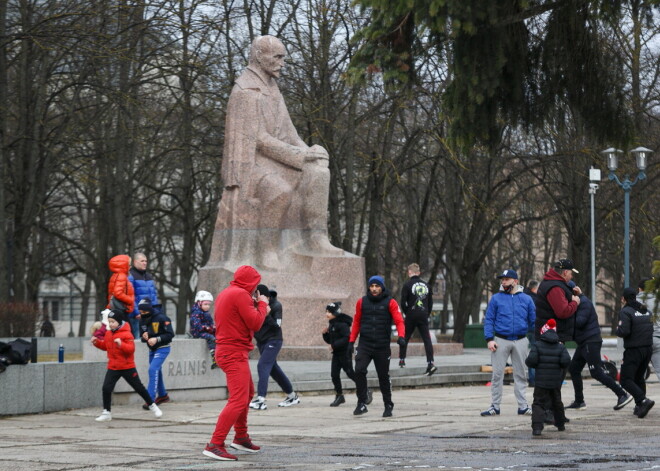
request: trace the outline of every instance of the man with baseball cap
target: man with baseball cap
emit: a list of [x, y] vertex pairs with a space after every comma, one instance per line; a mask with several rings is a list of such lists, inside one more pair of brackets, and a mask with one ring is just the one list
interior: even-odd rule
[[574, 274], [578, 273], [570, 259], [559, 259], [551, 269], [546, 272], [537, 292], [537, 296], [535, 300], [536, 310], [536, 323], [535, 327], [536, 339], [539, 340], [541, 327], [546, 324], [549, 319], [555, 319], [560, 343], [564, 343], [573, 339], [575, 323], [575, 314], [580, 303], [579, 295], [583, 293], [580, 288], [576, 286], [571, 289], [568, 284], [572, 279]]
[[525, 394], [526, 393], [527, 373], [525, 363], [528, 347], [527, 332], [533, 328], [535, 320], [535, 307], [531, 297], [523, 292], [523, 287], [518, 284], [518, 275], [514, 269], [507, 269], [497, 276], [501, 283], [500, 290], [492, 296], [487, 308], [484, 323], [484, 334], [488, 348], [491, 352], [492, 377], [491, 384], [491, 406], [480, 414], [485, 417], [499, 415], [502, 395], [504, 372], [508, 358], [511, 358], [514, 380], [514, 392], [518, 405], [518, 415], [531, 415], [532, 411], [528, 404]]

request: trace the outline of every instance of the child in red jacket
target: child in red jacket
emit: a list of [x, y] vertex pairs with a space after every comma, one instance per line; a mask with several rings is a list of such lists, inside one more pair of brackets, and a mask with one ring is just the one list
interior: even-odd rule
[[134, 357], [135, 346], [133, 336], [129, 325], [126, 319], [126, 314], [119, 310], [112, 310], [108, 315], [108, 327], [103, 340], [99, 341], [96, 337], [92, 337], [91, 342], [94, 346], [107, 352], [108, 360], [108, 368], [102, 389], [104, 411], [95, 420], [100, 422], [112, 420], [111, 409], [111, 395], [118, 380], [123, 377], [128, 383], [145, 401], [157, 419], [162, 416], [162, 412], [153, 400], [140, 380], [135, 366]]
[[123, 306], [125, 313], [132, 313], [134, 310], [135, 297], [133, 284], [128, 279], [131, 262], [131, 258], [127, 255], [118, 255], [111, 258], [108, 263], [109, 270], [113, 273], [108, 283], [108, 309], [117, 309]]

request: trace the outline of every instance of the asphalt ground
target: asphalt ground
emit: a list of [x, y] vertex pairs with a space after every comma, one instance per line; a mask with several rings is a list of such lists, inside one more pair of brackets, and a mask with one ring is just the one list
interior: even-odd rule
[[[165, 415], [160, 419], [134, 405], [113, 407], [113, 421], [100, 424], [93, 419], [100, 413], [100, 407], [45, 414], [0, 418], [0, 470], [247, 470], [391, 470], [414, 469], [481, 470], [575, 469], [580, 470], [643, 470], [660, 469], [660, 402], [644, 420], [632, 415], [634, 402], [617, 412], [611, 409], [617, 400], [612, 392], [591, 380], [585, 380], [586, 411], [566, 411], [570, 421], [563, 433], [548, 425], [540, 438], [531, 436], [531, 416], [518, 416], [512, 386], [505, 386], [500, 416], [482, 417], [478, 413], [490, 405], [490, 388], [484, 385], [394, 390], [394, 417], [382, 418], [382, 399], [377, 391], [366, 415], [354, 417], [355, 396], [347, 396], [347, 403], [337, 408], [328, 407], [334, 396], [305, 394], [298, 405], [286, 408], [276, 407], [282, 393], [269, 393], [269, 409], [264, 411], [251, 410], [249, 416], [250, 436], [263, 450], [255, 454], [236, 451], [239, 462], [217, 461], [202, 455], [224, 401], [192, 402], [172, 402], [161, 405]], [[648, 397], [660, 401], [660, 386], [653, 376], [648, 386]], [[563, 389], [565, 405], [573, 400], [570, 381]], [[533, 392], [528, 388], [527, 397], [531, 402]]]

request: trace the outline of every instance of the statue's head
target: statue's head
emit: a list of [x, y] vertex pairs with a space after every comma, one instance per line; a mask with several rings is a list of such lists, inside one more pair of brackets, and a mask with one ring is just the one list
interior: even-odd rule
[[286, 50], [282, 42], [274, 36], [267, 35], [255, 38], [251, 46], [249, 58], [249, 65], [258, 67], [271, 77], [278, 78], [280, 74], [280, 70], [284, 65], [284, 59], [286, 56]]

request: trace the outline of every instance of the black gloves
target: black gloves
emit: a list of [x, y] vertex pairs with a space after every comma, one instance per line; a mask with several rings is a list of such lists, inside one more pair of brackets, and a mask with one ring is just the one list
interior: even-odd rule
[[349, 356], [353, 354], [354, 350], [354, 342], [349, 342], [348, 345], [348, 354]]
[[400, 347], [404, 347], [406, 346], [406, 342], [405, 338], [400, 336], [401, 337], [398, 337], [397, 343]]

